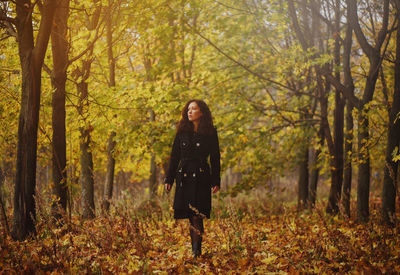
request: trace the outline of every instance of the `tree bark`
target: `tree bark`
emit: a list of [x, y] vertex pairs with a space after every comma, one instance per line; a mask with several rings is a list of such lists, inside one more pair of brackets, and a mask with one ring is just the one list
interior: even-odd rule
[[315, 206], [317, 190], [317, 186], [319, 177], [319, 173], [320, 169], [318, 166], [318, 160], [320, 155], [322, 151], [321, 148], [323, 147], [324, 141], [324, 131], [323, 126], [324, 125], [320, 124], [320, 128], [318, 132], [319, 146], [317, 150], [315, 150], [313, 167], [311, 171], [310, 185], [309, 192], [309, 202], [311, 207]]
[[347, 0], [348, 12], [347, 18], [357, 38], [358, 43], [369, 60], [370, 65], [360, 106], [359, 107], [359, 119], [358, 123], [359, 127], [358, 132], [358, 160], [359, 166], [358, 173], [357, 196], [357, 219], [365, 223], [369, 218], [369, 201], [370, 179], [370, 163], [368, 143], [369, 133], [369, 127], [368, 110], [367, 105], [372, 100], [375, 89], [376, 82], [379, 74], [379, 69], [381, 65], [381, 48], [387, 36], [389, 12], [389, 0], [384, 0], [383, 3], [382, 23], [381, 28], [375, 40], [375, 46], [370, 45], [362, 30], [358, 20], [357, 7], [357, 0]]
[[[350, 99], [346, 99], [346, 132], [345, 136], [344, 171], [343, 185], [342, 202], [345, 214], [350, 218], [350, 197], [351, 193], [352, 173], [352, 163], [353, 141], [353, 105]], [[350, 94], [354, 95], [354, 85], [352, 76], [351, 71], [351, 64], [350, 59], [352, 44], [352, 36], [353, 32], [350, 24], [347, 24], [346, 30], [346, 34], [344, 42], [343, 57], [344, 85], [349, 90]]]
[[2, 187], [4, 183], [5, 179], [5, 176], [1, 167], [0, 165], [0, 201], [1, 213], [3, 217], [4, 225], [5, 231], [6, 229], [6, 234], [9, 234], [9, 228], [6, 211], [4, 202], [3, 197]]
[[389, 122], [386, 153], [386, 161], [384, 169], [384, 178], [382, 194], [382, 218], [383, 222], [389, 225], [395, 225], [395, 208], [396, 196], [398, 185], [397, 179], [398, 167], [398, 162], [394, 162], [392, 154], [396, 147], [400, 148], [400, 122], [399, 118], [400, 110], [400, 26], [399, 22], [400, 18], [400, 0], [395, 1], [397, 22], [396, 41], [396, 56], [394, 70], [394, 88], [393, 101], [389, 115]]
[[150, 168], [150, 178], [149, 182], [150, 188], [150, 199], [154, 199], [156, 197], [157, 193], [157, 170], [155, 160], [155, 153], [153, 152], [151, 153]]
[[[81, 172], [80, 177], [81, 193], [82, 219], [88, 219], [95, 217], [94, 191], [93, 163], [92, 155], [90, 145], [90, 134], [92, 129], [91, 125], [87, 121], [87, 115], [89, 110], [88, 95], [88, 84], [84, 78], [81, 82], [77, 83], [77, 87], [80, 98], [79, 107], [82, 118], [85, 122], [85, 126], [80, 128], [81, 135], [80, 138], [80, 148], [81, 154], [80, 158]], [[83, 70], [88, 77], [89, 74], [91, 63], [92, 62], [85, 60], [88, 62], [84, 62]]]
[[68, 52], [69, 44], [67, 38], [67, 33], [68, 29], [67, 23], [69, 15], [69, 6], [70, 0], [60, 0], [60, 6], [56, 9], [53, 30], [51, 35], [53, 59], [53, 66], [52, 85], [54, 90], [52, 100], [52, 123], [53, 133], [52, 142], [53, 146], [52, 155], [52, 162], [53, 182], [54, 186], [53, 190], [56, 200], [53, 206], [53, 214], [57, 219], [60, 215], [60, 208], [65, 212], [67, 207], [68, 193], [67, 182], [66, 159], [66, 132], [65, 117], [66, 119], [65, 104], [66, 86], [68, 62]]
[[365, 223], [369, 218], [369, 201], [370, 179], [370, 167], [369, 144], [368, 145], [369, 137], [369, 119], [368, 108], [365, 107], [372, 99], [375, 88], [376, 81], [377, 81], [380, 64], [380, 54], [378, 51], [371, 59], [370, 67], [365, 86], [362, 103], [363, 108], [359, 110], [358, 133], [358, 161], [359, 165], [358, 170], [357, 197], [357, 219]]
[[[93, 0], [93, 3], [96, 8], [86, 26], [90, 30], [96, 30], [96, 34], [92, 41], [88, 42], [87, 47], [81, 54], [68, 61], [71, 63], [80, 58], [84, 59], [81, 62], [81, 66], [77, 66], [71, 74], [75, 81], [79, 97], [78, 111], [84, 126], [80, 127], [80, 146], [81, 154], [80, 158], [81, 172], [80, 176], [81, 194], [82, 218], [87, 219], [93, 218], [95, 215], [94, 192], [93, 161], [90, 145], [90, 138], [93, 128], [90, 123], [89, 116], [88, 85], [87, 81], [90, 75], [91, 66], [94, 59], [93, 55], [94, 45], [99, 36], [100, 17], [102, 8], [101, 2], [99, 6], [99, 0]], [[85, 58], [82, 57], [85, 54]]]
[[81, 128], [81, 139], [80, 144], [81, 156], [80, 155], [81, 172], [80, 180], [81, 186], [81, 193], [82, 219], [90, 219], [95, 217], [94, 191], [93, 165], [92, 155], [90, 147], [90, 129], [85, 129]]
[[[108, 213], [113, 192], [114, 178], [115, 163], [115, 159], [113, 156], [113, 152], [116, 145], [115, 141], [113, 140], [116, 134], [113, 130], [110, 134], [108, 143], [107, 156], [108, 159], [106, 181], [104, 186], [104, 190], [102, 208], [103, 212]], [[112, 24], [113, 20], [112, 13], [112, 0], [108, 1], [107, 17], [106, 21], [107, 41], [108, 64], [109, 66], [109, 87], [115, 87], [116, 84], [115, 75], [116, 62], [113, 53], [112, 46], [113, 48]]]
[[12, 234], [13, 238], [20, 240], [25, 239], [27, 235], [35, 233], [36, 208], [34, 199], [36, 184], [37, 135], [39, 117], [41, 86], [41, 71], [49, 39], [57, 1], [44, 1], [41, 11], [41, 19], [38, 33], [36, 39], [36, 43], [34, 43], [32, 20], [32, 3], [28, 0], [16, 0], [16, 6], [17, 18], [16, 16], [19, 53], [22, 74], [21, 105], [19, 120], [17, 153], [16, 174], [14, 196], [14, 211], [13, 230]]
[[105, 185], [103, 199], [103, 206], [102, 208], [105, 213], [108, 213], [112, 196], [113, 192], [114, 176], [115, 160], [113, 156], [113, 152], [116, 145], [116, 142], [113, 140], [116, 134], [114, 131], [112, 131], [109, 138], [108, 143], [107, 156], [108, 154], [107, 171]]
[[[90, 124], [85, 123], [86, 125], [80, 128], [81, 135], [80, 138], [80, 148], [81, 154], [80, 159], [81, 171], [80, 178], [81, 192], [81, 196], [82, 218], [85, 219], [95, 218], [94, 190], [93, 165], [92, 155], [90, 147], [90, 136], [91, 128]], [[89, 106], [88, 99], [88, 84], [84, 78], [81, 82], [77, 83], [78, 92], [80, 96], [80, 101], [79, 106], [80, 112], [82, 119], [86, 122], [87, 118], [88, 110]], [[91, 62], [84, 62], [84, 70], [89, 76], [90, 66]]]
[[[335, 92], [334, 132], [332, 138], [328, 117], [327, 98], [330, 91], [330, 82], [323, 83], [321, 79], [322, 71], [327, 70], [332, 71], [332, 66], [325, 64], [323, 68], [317, 65], [314, 67], [316, 74], [321, 111], [321, 125], [324, 130], [324, 134], [329, 150], [330, 157], [331, 185], [330, 193], [327, 208], [327, 213], [336, 214], [339, 210], [338, 203], [340, 199], [343, 179], [343, 141], [344, 101], [338, 87]], [[308, 4], [307, 1], [298, 2], [305, 11], [307, 6], [311, 4], [312, 16], [312, 25], [310, 29], [307, 11], [302, 14], [302, 29], [298, 19], [296, 9], [294, 5], [294, 0], [288, 2], [288, 8], [292, 23], [293, 28], [300, 43], [304, 51], [314, 46], [314, 39], [318, 39], [320, 35], [319, 27], [320, 17], [318, 8], [320, 3], [316, 3]], [[341, 5], [340, 0], [336, 0], [335, 7], [335, 20], [334, 27], [335, 41], [333, 55], [334, 53], [334, 66], [340, 66], [340, 36], [339, 38], [341, 15], [340, 7]], [[340, 73], [336, 71], [335, 78], [336, 82], [340, 82]], [[320, 43], [319, 47], [322, 54], [324, 50], [321, 43]]]
[[[150, 188], [150, 199], [154, 199], [156, 197], [157, 185], [157, 171], [155, 159], [155, 152], [151, 152], [150, 169], [149, 190]], [[155, 120], [155, 114], [153, 110], [150, 110], [150, 121], [154, 122]]]
[[113, 24], [112, 9], [112, 4], [113, 0], [109, 0], [108, 3], [107, 14], [106, 23], [107, 43], [108, 65], [109, 63], [109, 87], [115, 87], [116, 83], [115, 76], [116, 61], [114, 56], [113, 53], [113, 40], [112, 42], [113, 37], [112, 22]]
[[300, 210], [308, 207], [309, 193], [308, 194], [309, 186], [309, 174], [308, 163], [309, 161], [308, 142], [301, 147], [299, 156], [301, 157], [300, 161], [299, 170], [298, 191], [298, 209]]
[[[326, 212], [332, 214], [337, 214], [339, 211], [339, 203], [341, 194], [343, 179], [343, 139], [344, 117], [344, 102], [340, 90], [336, 88], [335, 91], [335, 99], [334, 122], [334, 149], [332, 153], [334, 160], [333, 159], [334, 167], [331, 167], [331, 177], [332, 179]], [[339, 35], [335, 35], [334, 54], [334, 64], [337, 68], [341, 65], [340, 56], [340, 44]], [[341, 17], [340, 6], [340, 0], [336, 0], [335, 11], [335, 19], [334, 32], [338, 34], [340, 33], [340, 21]], [[337, 70], [335, 73], [335, 78], [340, 82], [340, 74]]]
[[351, 193], [352, 171], [352, 158], [353, 136], [353, 118], [352, 113], [353, 107], [350, 101], [347, 100], [346, 117], [346, 125], [345, 146], [345, 150], [344, 173], [343, 190], [342, 199], [342, 203], [344, 210], [345, 214], [350, 218], [350, 197]]
[[364, 222], [368, 221], [369, 217], [369, 201], [370, 179], [370, 161], [368, 141], [369, 139], [369, 127], [368, 110], [361, 110], [358, 119], [358, 158], [357, 160], [359, 165], [358, 170], [357, 201], [357, 217], [360, 221]]

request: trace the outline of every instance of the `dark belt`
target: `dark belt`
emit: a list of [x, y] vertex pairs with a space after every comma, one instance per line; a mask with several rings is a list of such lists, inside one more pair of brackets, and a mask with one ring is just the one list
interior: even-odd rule
[[181, 158], [179, 165], [178, 164], [178, 169], [185, 168], [186, 165], [190, 162], [195, 162], [199, 163], [199, 167], [207, 165], [207, 161], [206, 159], [196, 158]]
[[[204, 166], [208, 165], [206, 159], [196, 158], [181, 158], [180, 162], [178, 166], [178, 172], [181, 173], [183, 172], [183, 175], [181, 175], [185, 178], [190, 176], [191, 177], [196, 177], [196, 172], [190, 175], [183, 171], [188, 163], [191, 162], [197, 162], [200, 164], [199, 167], [199, 171], [201, 174], [204, 170], [203, 171]], [[181, 185], [182, 187], [182, 183], [181, 181]]]

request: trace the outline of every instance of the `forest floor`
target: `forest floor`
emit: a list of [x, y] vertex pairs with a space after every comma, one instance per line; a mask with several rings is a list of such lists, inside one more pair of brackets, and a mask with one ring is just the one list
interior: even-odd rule
[[135, 212], [126, 208], [115, 208], [109, 217], [100, 217], [87, 221], [82, 221], [75, 215], [61, 227], [55, 227], [44, 217], [38, 219], [37, 236], [22, 242], [15, 241], [3, 234], [0, 238], [0, 274], [11, 274], [24, 272], [81, 274], [85, 273], [106, 274], [150, 274], [154, 273], [167, 274], [191, 273], [196, 274], [224, 274], [307, 273], [363, 273], [367, 274], [400, 273], [400, 225], [390, 228], [379, 225], [378, 215], [379, 201], [371, 210], [370, 222], [362, 224], [340, 216], [333, 217], [325, 214], [321, 204], [312, 211], [297, 212], [294, 206], [281, 207], [273, 212], [260, 209], [256, 211], [234, 205], [215, 211], [212, 218], [205, 221], [205, 232], [203, 244], [203, 254], [200, 258], [192, 259], [187, 220], [175, 221], [171, 218], [171, 209], [152, 208], [139, 212]]

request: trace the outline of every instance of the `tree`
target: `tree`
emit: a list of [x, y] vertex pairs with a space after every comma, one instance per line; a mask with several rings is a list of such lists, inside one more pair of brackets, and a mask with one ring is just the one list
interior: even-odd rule
[[[350, 197], [351, 193], [352, 173], [353, 132], [353, 103], [348, 97], [346, 100], [346, 123], [344, 157], [345, 157], [344, 164], [344, 172], [343, 186], [342, 203], [345, 212], [348, 217], [350, 217]], [[351, 73], [350, 55], [352, 46], [352, 29], [350, 24], [347, 24], [346, 29], [346, 35], [344, 40], [343, 59], [344, 85], [348, 91], [348, 93], [354, 97], [354, 86], [353, 79]]]
[[[115, 160], [113, 155], [114, 149], [116, 145], [115, 141], [113, 140], [116, 135], [116, 131], [111, 131], [108, 142], [107, 153], [107, 171], [106, 178], [104, 186], [104, 190], [102, 206], [103, 211], [108, 212], [113, 191], [114, 180]], [[116, 83], [115, 75], [116, 65], [116, 61], [113, 52], [113, 28], [112, 30], [113, 22], [113, 1], [109, 0], [108, 3], [106, 19], [106, 33], [107, 47], [107, 51], [109, 70], [109, 87], [115, 87]]]
[[[334, 128], [333, 138], [332, 136], [328, 119], [328, 98], [331, 88], [330, 83], [321, 80], [323, 68], [324, 69], [332, 72], [334, 66], [340, 66], [340, 48], [339, 39], [341, 12], [340, 11], [340, 1], [337, 0], [333, 8], [335, 19], [331, 20], [325, 20], [329, 22], [325, 35], [331, 35], [331, 32], [336, 34], [333, 50], [329, 45], [323, 45], [328, 41], [320, 41], [321, 31], [319, 28], [321, 22], [320, 17], [324, 18], [320, 13], [322, 1], [313, 1], [309, 3], [306, 1], [299, 2], [300, 10], [304, 10], [303, 11], [299, 20], [293, 0], [288, 2], [289, 13], [296, 36], [304, 52], [313, 51], [316, 53], [309, 57], [315, 63], [314, 67], [315, 75], [313, 79], [316, 83], [316, 88], [318, 95], [320, 105], [321, 119], [321, 130], [320, 137], [324, 136], [328, 146], [330, 156], [331, 188], [326, 212], [334, 214], [338, 212], [338, 203], [340, 196], [342, 182], [343, 162], [343, 110], [344, 106], [340, 91], [336, 88], [335, 95]], [[333, 54], [333, 65], [326, 63], [324, 64], [318, 61], [325, 52]], [[335, 78], [340, 80], [340, 74], [336, 70]], [[326, 6], [327, 10], [332, 9], [328, 3]], [[315, 187], [315, 183], [313, 183], [313, 190]], [[306, 18], [311, 17], [311, 21]]]
[[113, 189], [114, 174], [115, 166], [115, 159], [113, 156], [114, 151], [116, 144], [114, 140], [116, 133], [112, 131], [109, 138], [108, 142], [107, 151], [107, 170], [104, 188], [104, 190], [102, 206], [103, 211], [107, 212], [109, 211], [110, 203], [112, 197]]
[[382, 7], [382, 16], [381, 29], [375, 34], [374, 45], [370, 44], [364, 32], [361, 28], [359, 21], [359, 17], [357, 13], [357, 0], [347, 0], [348, 15], [347, 18], [356, 36], [358, 42], [369, 61], [369, 68], [366, 79], [363, 93], [358, 105], [357, 105], [359, 113], [358, 122], [358, 173], [357, 196], [357, 216], [360, 221], [367, 221], [369, 217], [369, 203], [370, 181], [370, 173], [369, 136], [369, 131], [368, 104], [372, 99], [374, 94], [376, 82], [378, 77], [382, 60], [382, 55], [381, 50], [388, 33], [389, 7], [389, 0], [384, 0], [380, 6]]
[[3, 197], [2, 187], [4, 183], [5, 176], [1, 167], [0, 165], [0, 205], [1, 209], [0, 209], [3, 222], [4, 222], [4, 228], [5, 228], [7, 233], [9, 233], [9, 227], [7, 219], [7, 215], [6, 213], [5, 206], [4, 202]]
[[[332, 176], [332, 180], [326, 212], [332, 214], [337, 214], [339, 211], [339, 203], [341, 195], [343, 179], [343, 160], [344, 124], [344, 100], [340, 90], [336, 88], [335, 93], [334, 127], [333, 142], [334, 150], [333, 148], [334, 166], [331, 170]], [[335, 0], [334, 10], [335, 16], [332, 32], [337, 35], [333, 35], [335, 41], [333, 51], [334, 65], [337, 69], [341, 66], [341, 54], [340, 35], [341, 9], [341, 0]], [[335, 78], [340, 81], [340, 70], [334, 69]]]
[[393, 101], [389, 110], [389, 120], [386, 153], [386, 161], [384, 169], [384, 178], [382, 194], [382, 217], [384, 222], [390, 225], [394, 225], [395, 211], [395, 205], [397, 189], [398, 185], [397, 181], [398, 167], [398, 161], [395, 161], [393, 154], [397, 152], [399, 154], [400, 140], [400, 62], [400, 1], [394, 1], [394, 6], [396, 10], [397, 25], [396, 36], [396, 50], [394, 66], [394, 84]]
[[[80, 174], [81, 196], [82, 217], [85, 219], [89, 219], [95, 217], [94, 190], [93, 157], [91, 146], [91, 134], [93, 130], [93, 126], [90, 118], [89, 105], [89, 85], [88, 80], [90, 76], [94, 57], [93, 55], [95, 43], [100, 36], [100, 22], [102, 7], [97, 0], [95, 0], [91, 3], [93, 12], [90, 15], [85, 23], [86, 31], [83, 36], [87, 40], [83, 42], [86, 47], [82, 51], [82, 52], [68, 62], [71, 63], [77, 61], [71, 75], [77, 90], [78, 98], [77, 110], [79, 115], [80, 123], [79, 129], [80, 133], [79, 143], [80, 149]], [[90, 40], [92, 33], [94, 33], [94, 37]], [[80, 29], [75, 29], [76, 33], [80, 31]]]
[[51, 73], [52, 85], [54, 90], [52, 100], [52, 127], [53, 131], [52, 142], [52, 168], [54, 189], [53, 190], [56, 200], [54, 205], [55, 215], [57, 216], [60, 214], [58, 210], [60, 206], [65, 212], [67, 207], [68, 193], [66, 163], [66, 128], [65, 124], [66, 120], [65, 102], [66, 96], [66, 84], [67, 76], [69, 43], [67, 37], [70, 0], [60, 0], [60, 3], [56, 10], [53, 29], [51, 36], [53, 63], [53, 72]]
[[[21, 105], [18, 130], [18, 141], [15, 185], [14, 198], [13, 237], [20, 240], [25, 239], [28, 234], [35, 233], [35, 227], [36, 209], [34, 197], [35, 196], [36, 178], [37, 136], [40, 103], [41, 87], [41, 71], [51, 31], [55, 10], [59, 1], [38, 1], [33, 3], [29, 0], [17, 0], [15, 4], [16, 14], [15, 23], [17, 31], [17, 42], [18, 44], [22, 78], [21, 83], [22, 90], [21, 97]], [[33, 20], [33, 13], [37, 3], [40, 11], [40, 24], [38, 33], [35, 41], [34, 37]]]

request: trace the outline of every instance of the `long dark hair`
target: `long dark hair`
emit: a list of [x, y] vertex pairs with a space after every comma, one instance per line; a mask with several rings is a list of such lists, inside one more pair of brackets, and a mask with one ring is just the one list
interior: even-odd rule
[[177, 133], [188, 132], [194, 132], [194, 126], [192, 122], [188, 118], [188, 108], [191, 103], [194, 102], [198, 105], [202, 114], [199, 124], [198, 131], [199, 134], [210, 135], [214, 133], [215, 131], [213, 124], [212, 116], [209, 108], [203, 100], [193, 99], [187, 102], [182, 110], [182, 117], [178, 124], [177, 129]]

